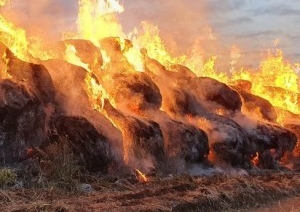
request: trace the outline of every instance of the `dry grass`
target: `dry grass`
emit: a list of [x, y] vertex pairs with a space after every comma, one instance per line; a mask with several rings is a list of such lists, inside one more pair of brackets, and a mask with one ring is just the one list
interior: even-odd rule
[[0, 208], [4, 211], [119, 211], [209, 211], [231, 211], [243, 208], [243, 209], [256, 207], [262, 203], [271, 202], [286, 197], [297, 196], [300, 191], [300, 174], [289, 172], [277, 172], [267, 171], [256, 174], [251, 174], [248, 176], [243, 176], [217, 175], [206, 177], [177, 176], [160, 178], [151, 178], [150, 182], [146, 183], [139, 183], [133, 178], [126, 178], [118, 179], [111, 177], [99, 178], [95, 181], [91, 183], [94, 189], [92, 193], [86, 194], [70, 192], [56, 188], [52, 189], [28, 189], [6, 190], [0, 192]]

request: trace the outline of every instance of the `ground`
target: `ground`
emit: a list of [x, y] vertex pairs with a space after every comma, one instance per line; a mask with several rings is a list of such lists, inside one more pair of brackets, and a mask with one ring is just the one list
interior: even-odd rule
[[264, 172], [244, 174], [216, 174], [209, 176], [190, 177], [186, 175], [161, 177], [150, 177], [149, 182], [139, 182], [133, 177], [122, 178], [108, 177], [99, 177], [89, 184], [92, 186], [93, 191], [84, 191], [61, 189], [56, 187], [42, 186], [35, 188], [13, 187], [0, 190], [0, 205], [1, 211], [27, 212], [46, 211], [66, 212], [69, 211], [116, 211], [120, 212], [124, 211], [128, 212], [133, 211], [242, 211], [246, 211], [257, 208], [262, 204], [271, 203], [289, 197], [297, 197], [300, 193], [300, 174], [288, 171], [280, 172], [276, 171], [264, 171]]

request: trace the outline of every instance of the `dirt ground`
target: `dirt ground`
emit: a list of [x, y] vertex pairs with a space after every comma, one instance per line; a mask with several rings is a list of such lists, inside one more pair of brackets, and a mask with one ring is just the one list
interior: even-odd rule
[[300, 202], [300, 198], [295, 198], [300, 193], [300, 173], [287, 172], [264, 172], [266, 173], [243, 175], [244, 176], [224, 175], [220, 174], [211, 176], [196, 177], [184, 176], [172, 176], [161, 178], [156, 177], [150, 178], [149, 182], [142, 183], [132, 178], [122, 179], [114, 179], [100, 178], [97, 182], [91, 183], [92, 191], [68, 191], [61, 189], [48, 187], [34, 188], [12, 188], [0, 190], [0, 208], [2, 212], [10, 211], [17, 212], [53, 211], [57, 212], [88, 211], [116, 211], [120, 212], [141, 211], [237, 211], [265, 212], [270, 210], [256, 209], [260, 206], [270, 203], [267, 207], [277, 207], [284, 204], [287, 197], [293, 197], [295, 201], [290, 204], [292, 212], [292, 206]]

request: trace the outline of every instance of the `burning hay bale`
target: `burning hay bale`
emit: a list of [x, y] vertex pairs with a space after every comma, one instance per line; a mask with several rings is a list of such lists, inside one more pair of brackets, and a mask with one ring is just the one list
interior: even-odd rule
[[21, 81], [25, 82], [28, 87], [33, 91], [38, 98], [46, 104], [54, 102], [54, 88], [53, 84], [52, 79], [47, 69], [42, 65], [24, 62], [20, 60], [16, 57], [8, 50], [6, 52], [6, 56], [8, 60], [7, 68], [7, 72], [14, 80]]
[[176, 64], [174, 65], [173, 65], [169, 68], [173, 71], [171, 72], [175, 72], [181, 75], [186, 78], [186, 77], [191, 78], [196, 78], [196, 75], [188, 68], [182, 65]]
[[177, 88], [173, 88], [175, 89], [169, 89], [168, 91], [162, 90], [163, 101], [162, 102], [162, 108], [166, 111], [172, 116], [176, 116], [179, 115], [183, 116], [186, 114], [192, 114], [194, 113], [192, 109], [189, 105], [189, 98], [188, 94], [181, 89]]
[[285, 152], [292, 152], [297, 142], [297, 138], [295, 134], [291, 131], [279, 126], [258, 122], [256, 126], [252, 127], [244, 127], [245, 132], [251, 141], [255, 143], [257, 147], [257, 151], [259, 155], [259, 166], [265, 168], [276, 168], [278, 164], [277, 163], [283, 156]]
[[296, 146], [294, 150], [294, 155], [300, 159], [300, 124], [298, 123], [299, 124], [295, 123], [287, 123], [289, 124], [285, 124], [284, 126], [291, 131], [297, 136], [298, 141]]
[[208, 139], [206, 133], [200, 129], [192, 125], [176, 121], [170, 119], [168, 120], [163, 120], [159, 122], [164, 136], [165, 147], [168, 157], [180, 159], [184, 160], [187, 163], [198, 163], [202, 162], [206, 160], [209, 153]]
[[[68, 143], [64, 145], [67, 145], [81, 165], [83, 165], [87, 170], [92, 171], [98, 171], [107, 172], [110, 166], [113, 162], [114, 158], [110, 142], [107, 138], [100, 134], [90, 122], [84, 118], [80, 117], [75, 117], [59, 116], [52, 120], [51, 127], [51, 141], [63, 141]], [[65, 140], [60, 140], [59, 137], [65, 137]]]
[[6, 165], [26, 159], [27, 155], [27, 150], [34, 147], [39, 147], [42, 143], [46, 141], [47, 136], [45, 130], [45, 126], [46, 115], [44, 109], [43, 104], [36, 95], [29, 90], [19, 82], [15, 82], [10, 80], [4, 80], [0, 82], [0, 133], [0, 152], [1, 150], [0, 159], [0, 163]]
[[270, 102], [260, 97], [236, 88], [241, 97], [243, 101], [243, 107], [242, 105], [243, 110], [246, 114], [250, 116], [254, 114], [253, 113], [257, 114], [259, 117], [267, 121], [273, 122], [275, 123], [277, 119], [277, 114], [275, 110], [275, 109]]
[[[121, 107], [124, 106], [132, 110], [137, 112], [140, 110], [152, 109], [153, 110], [158, 110], [161, 106], [162, 99], [159, 88], [157, 86], [145, 73], [135, 72], [129, 71], [127, 70], [121, 73], [117, 72], [110, 72], [106, 74], [102, 78], [102, 83], [104, 87], [109, 93], [112, 97], [116, 104], [116, 105]], [[110, 80], [103, 80], [107, 78]]]
[[148, 168], [155, 168], [165, 158], [164, 139], [160, 127], [156, 122], [149, 120], [140, 118], [140, 119], [130, 116], [126, 116], [119, 111], [112, 107], [108, 101], [105, 101], [104, 108], [107, 115], [122, 133], [123, 137], [124, 159], [127, 164], [137, 168], [145, 172], [150, 170]]
[[251, 160], [255, 154], [256, 148], [255, 144], [250, 140], [248, 139], [247, 135], [244, 131], [241, 126], [232, 120], [227, 118], [223, 116], [215, 115], [208, 115], [210, 116], [198, 118], [199, 127], [203, 129], [207, 133], [211, 152], [210, 158], [216, 163], [220, 162], [224, 162], [233, 166], [233, 167], [250, 168], [251, 166]]
[[239, 79], [240, 80], [235, 80], [235, 81], [231, 83], [233, 88], [239, 91], [243, 91], [249, 93], [251, 92], [252, 84], [250, 81]]
[[242, 106], [242, 102], [240, 97], [238, 93], [225, 84], [218, 81], [214, 79], [207, 77], [202, 77], [198, 78], [194, 78], [190, 89], [194, 91], [195, 95], [199, 100], [207, 102], [204, 104], [208, 111], [211, 111], [220, 109], [224, 109], [228, 111], [234, 112], [235, 111], [240, 111]]
[[68, 40], [64, 40], [63, 42], [67, 49], [64, 51], [74, 51], [75, 55], [80, 59], [82, 63], [87, 64], [90, 70], [99, 70], [100, 68], [103, 64], [103, 60], [102, 55], [99, 48], [97, 47], [91, 42], [87, 40], [77, 39], [70, 39]]
[[[123, 60], [125, 60], [123, 53], [123, 51], [127, 51], [128, 49], [132, 47], [131, 41], [130, 41], [126, 39], [122, 39], [118, 37], [108, 37], [101, 39], [100, 42], [101, 47], [105, 52], [110, 59], [111, 62], [119, 62]], [[121, 41], [122, 43], [122, 48], [121, 45]]]
[[55, 103], [57, 111], [71, 116], [82, 115], [83, 111], [90, 109], [90, 104], [88, 96], [85, 89], [85, 79], [87, 72], [86, 70], [80, 67], [71, 64], [62, 60], [51, 60], [43, 62], [43, 64], [49, 72], [53, 81], [55, 93]]

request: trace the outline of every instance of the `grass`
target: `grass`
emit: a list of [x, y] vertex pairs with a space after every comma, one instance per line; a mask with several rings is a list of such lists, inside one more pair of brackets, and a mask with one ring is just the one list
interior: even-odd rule
[[16, 173], [11, 169], [9, 168], [4, 168], [0, 169], [0, 187], [5, 187], [13, 185], [15, 182], [17, 177]]
[[55, 188], [51, 190], [45, 188], [34, 190], [35, 189], [6, 190], [5, 193], [0, 193], [0, 207], [2, 206], [6, 209], [11, 209], [12, 205], [17, 209], [22, 209], [25, 211], [32, 211], [24, 209], [32, 209], [41, 206], [45, 207], [48, 211], [56, 211], [60, 206], [65, 211], [208, 211], [233, 211], [237, 209], [244, 209], [257, 207], [261, 204], [278, 200], [283, 198], [296, 196], [300, 194], [300, 174], [291, 172], [283, 172], [263, 171], [259, 173], [251, 173], [247, 176], [223, 175], [220, 174], [211, 176], [201, 177], [193, 177], [186, 175], [179, 175], [171, 177], [152, 177], [148, 183], [139, 183], [130, 179], [124, 178], [120, 179], [102, 178], [90, 184], [94, 187], [94, 192], [90, 194], [86, 194], [75, 192], [67, 192], [64, 186]]

